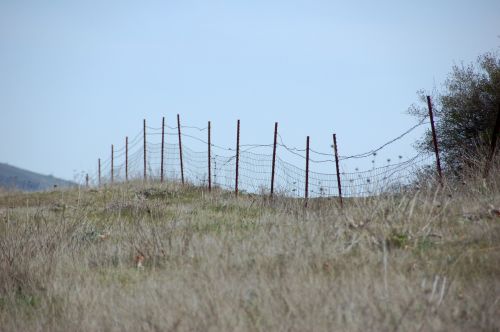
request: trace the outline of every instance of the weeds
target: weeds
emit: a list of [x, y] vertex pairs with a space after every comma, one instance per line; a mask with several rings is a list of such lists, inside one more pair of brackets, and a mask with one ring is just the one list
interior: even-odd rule
[[268, 198], [243, 194], [238, 198], [217, 189], [209, 194], [202, 189], [170, 183], [132, 183], [91, 190], [73, 190], [26, 194], [8, 193], [0, 195], [0, 330], [10, 331], [125, 330], [316, 330], [320, 331], [343, 330], [500, 330], [500, 217], [491, 211], [500, 208], [499, 178], [492, 177], [488, 183], [471, 177], [467, 186], [428, 187], [391, 196], [346, 199], [344, 209], [333, 199], [311, 200], [308, 209], [303, 209], [303, 201], [284, 197]]

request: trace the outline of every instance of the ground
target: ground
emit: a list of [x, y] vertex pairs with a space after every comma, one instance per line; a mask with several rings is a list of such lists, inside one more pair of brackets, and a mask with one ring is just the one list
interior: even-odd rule
[[[460, 185], [436, 185], [387, 196], [347, 199], [342, 209], [336, 199], [311, 200], [306, 209], [302, 200], [243, 195], [237, 198], [227, 192], [172, 184], [134, 182], [95, 189], [72, 189], [29, 194], [6, 192], [0, 193], [0, 331], [139, 331], [143, 330], [180, 331], [244, 331], [248, 330], [327, 331], [447, 331], [500, 330], [500, 218], [494, 210], [500, 206], [499, 176], [489, 180], [473, 179]], [[142, 256], [144, 265], [138, 268], [137, 259]]]

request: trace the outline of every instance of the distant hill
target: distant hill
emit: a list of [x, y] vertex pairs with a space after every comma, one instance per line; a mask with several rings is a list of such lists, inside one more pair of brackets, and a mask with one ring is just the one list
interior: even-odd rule
[[18, 168], [4, 163], [0, 163], [0, 187], [9, 190], [15, 189], [25, 191], [41, 191], [54, 188], [54, 186], [61, 187], [67, 187], [76, 185], [75, 183], [54, 177], [50, 175], [44, 175]]

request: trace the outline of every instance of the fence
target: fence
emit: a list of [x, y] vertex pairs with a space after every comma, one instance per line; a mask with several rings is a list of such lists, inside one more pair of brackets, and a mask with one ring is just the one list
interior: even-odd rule
[[[356, 155], [339, 155], [337, 148], [337, 138], [335, 133], [331, 142], [332, 150], [328, 152], [316, 151], [310, 147], [310, 138], [306, 138], [306, 147], [302, 149], [288, 146], [279, 133], [277, 122], [274, 128], [274, 141], [269, 144], [240, 144], [240, 120], [237, 121], [237, 145], [233, 148], [212, 143], [212, 127], [210, 122], [203, 128], [181, 125], [180, 116], [177, 114], [177, 127], [167, 126], [163, 117], [160, 127], [150, 127], [144, 119], [142, 130], [130, 139], [126, 136], [123, 146], [117, 149], [112, 144], [110, 157], [104, 160], [98, 159], [98, 167], [94, 174], [86, 175], [86, 186], [97, 186], [141, 178], [145, 181], [177, 181], [205, 187], [210, 190], [214, 187], [234, 191], [236, 195], [240, 192], [254, 193], [270, 195], [278, 194], [293, 197], [351, 197], [373, 195], [407, 185], [415, 179], [416, 172], [424, 167], [431, 167], [432, 155], [419, 153], [409, 158], [398, 157], [397, 163], [388, 159], [385, 165], [362, 170], [343, 171], [343, 164], [352, 159], [375, 158], [379, 152], [410, 133], [418, 127], [432, 123], [432, 107], [429, 99], [429, 122], [424, 119], [395, 138], [372, 150]], [[317, 172], [318, 164], [324, 170], [332, 170], [332, 172]], [[199, 149], [192, 149], [190, 145], [197, 145]]]

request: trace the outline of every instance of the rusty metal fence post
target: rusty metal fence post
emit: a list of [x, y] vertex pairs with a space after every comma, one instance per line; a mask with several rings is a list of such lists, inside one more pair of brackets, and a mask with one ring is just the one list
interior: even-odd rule
[[271, 183], [270, 196], [272, 199], [274, 192], [275, 170], [276, 160], [277, 137], [278, 126], [278, 122], [275, 122], [274, 135], [273, 149], [272, 166]]
[[430, 96], [427, 96], [427, 101], [428, 107], [431, 126], [433, 142], [436, 158], [436, 165], [440, 184], [443, 185], [442, 171], [441, 166], [439, 154], [438, 144], [435, 126], [434, 121], [432, 104]]
[[341, 185], [341, 181], [339, 167], [339, 163], [338, 150], [337, 145], [336, 134], [333, 134], [333, 144], [335, 157], [336, 169], [337, 179], [338, 189], [338, 193], [340, 201], [341, 209], [343, 206], [343, 201]]
[[143, 161], [144, 165], [143, 167], [144, 177], [144, 181], [147, 181], [147, 156], [146, 129], [146, 119], [144, 119], [143, 122], [143, 144], [144, 142], [143, 151]]
[[208, 189], [210, 193], [211, 191], [211, 123], [212, 122], [208, 121]]
[[125, 141], [125, 178], [128, 183], [128, 136], [126, 136]]
[[306, 165], [305, 184], [305, 207], [307, 207], [308, 203], [309, 182], [309, 154], [310, 142], [310, 138], [311, 137], [307, 136], [306, 147]]
[[113, 184], [114, 180], [114, 146], [112, 143], [111, 148], [111, 184]]
[[182, 148], [181, 133], [180, 116], [181, 115], [177, 114], [178, 133], [179, 149], [180, 161], [181, 177], [181, 181], [184, 186], [184, 176], [183, 159]]
[[497, 140], [499, 135], [500, 127], [500, 106], [499, 104], [498, 108], [496, 120], [492, 135], [490, 148], [490, 152], [486, 163], [484, 174], [484, 178], [488, 177], [489, 172], [494, 156], [495, 153]]
[[164, 135], [165, 121], [165, 117], [162, 117], [162, 127], [161, 150], [161, 164], [160, 169], [161, 167], [160, 174], [160, 182], [163, 183], [164, 179]]
[[236, 165], [235, 184], [235, 196], [238, 196], [238, 191], [239, 171], [239, 158], [240, 138], [240, 121], [238, 118], [237, 123], [237, 135], [236, 154]]
[[101, 160], [102, 159], [98, 158], [98, 185], [100, 188], [101, 184]]

